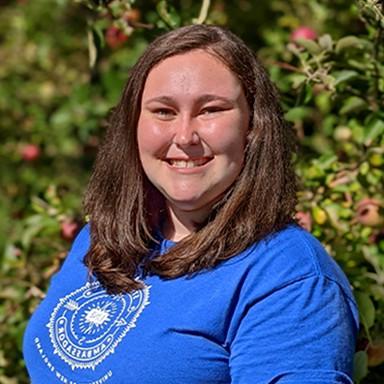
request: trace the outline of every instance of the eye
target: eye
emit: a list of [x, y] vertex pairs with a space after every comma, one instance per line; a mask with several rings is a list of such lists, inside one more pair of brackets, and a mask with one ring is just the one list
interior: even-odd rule
[[173, 109], [167, 108], [161, 107], [163, 108], [156, 108], [152, 110], [152, 113], [162, 120], [167, 120], [173, 118], [174, 115], [175, 117], [175, 113]]
[[201, 116], [202, 115], [208, 115], [225, 111], [226, 109], [224, 107], [220, 106], [208, 106], [204, 108], [200, 111]]

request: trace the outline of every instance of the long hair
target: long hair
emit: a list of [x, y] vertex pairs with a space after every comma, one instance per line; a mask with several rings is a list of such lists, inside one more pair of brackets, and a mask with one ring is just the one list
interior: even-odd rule
[[[91, 272], [110, 293], [127, 292], [141, 287], [141, 283], [135, 277], [140, 266], [149, 273], [157, 274], [165, 278], [173, 278], [210, 268], [244, 250], [252, 244], [281, 229], [292, 221], [296, 200], [296, 179], [291, 161], [295, 140], [291, 128], [285, 123], [277, 92], [266, 71], [243, 41], [229, 31], [217, 26], [194, 25], [180, 28], [162, 35], [151, 43], [133, 68], [120, 100], [113, 112], [103, 144], [99, 151], [84, 201], [85, 213], [90, 216], [91, 246], [85, 258], [85, 262]], [[215, 206], [204, 224], [161, 255], [153, 255], [155, 234], [160, 229], [162, 213], [165, 205], [163, 196], [153, 187], [146, 177], [139, 158], [137, 139], [137, 125], [140, 113], [142, 93], [147, 76], [154, 66], [169, 57], [196, 49], [201, 49], [221, 60], [240, 79], [251, 113], [243, 169], [234, 183]]]

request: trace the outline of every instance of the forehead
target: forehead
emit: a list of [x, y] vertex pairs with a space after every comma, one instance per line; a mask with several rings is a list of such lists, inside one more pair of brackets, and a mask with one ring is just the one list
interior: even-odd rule
[[150, 71], [145, 82], [143, 98], [149, 93], [180, 92], [189, 93], [210, 91], [219, 93], [224, 92], [232, 92], [237, 93], [241, 88], [240, 82], [235, 74], [228, 68], [226, 64], [217, 57], [205, 50], [197, 49], [188, 52], [172, 56], [163, 60]]

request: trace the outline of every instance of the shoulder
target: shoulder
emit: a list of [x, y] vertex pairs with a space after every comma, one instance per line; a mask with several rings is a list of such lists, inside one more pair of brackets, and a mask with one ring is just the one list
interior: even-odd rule
[[86, 223], [77, 235], [72, 244], [70, 249], [60, 270], [51, 280], [51, 283], [61, 277], [73, 274], [74, 271], [81, 273], [86, 276], [86, 268], [84, 264], [84, 258], [90, 247], [90, 225]]
[[73, 242], [69, 252], [68, 254], [68, 258], [70, 257], [75, 258], [79, 256], [84, 255], [88, 250], [90, 246], [90, 224], [88, 223], [86, 224], [85, 224], [77, 235]]
[[345, 295], [353, 301], [353, 297], [349, 282], [341, 269], [317, 239], [308, 232], [296, 225], [290, 225], [284, 229], [268, 236], [264, 239], [251, 246], [239, 255], [233, 258], [234, 264], [242, 264], [242, 268], [247, 269], [247, 280], [253, 287], [262, 285], [266, 289], [276, 290], [306, 279], [317, 278], [325, 279], [339, 286]]
[[237, 274], [240, 278], [236, 287], [237, 307], [239, 314], [236, 318], [234, 329], [236, 329], [253, 307], [254, 312], [248, 319], [252, 317], [251, 325], [264, 323], [272, 328], [284, 330], [290, 321], [292, 327], [308, 325], [307, 335], [311, 328], [321, 328], [320, 324], [329, 324], [330, 329], [337, 323], [352, 339], [358, 327], [358, 317], [357, 308], [349, 282], [342, 270], [317, 239], [311, 234], [297, 226], [292, 225], [254, 244], [241, 254], [233, 258], [231, 267], [238, 269]]
[[71, 249], [77, 248], [84, 247], [88, 249], [90, 244], [90, 224], [86, 223], [81, 229], [74, 240], [73, 244]]
[[264, 240], [264, 253], [275, 259], [277, 263], [284, 264], [292, 265], [289, 271], [293, 278], [298, 277], [315, 276], [324, 277], [337, 283], [349, 290], [349, 282], [341, 269], [334, 259], [328, 253], [318, 239], [308, 232], [296, 225], [292, 225]]

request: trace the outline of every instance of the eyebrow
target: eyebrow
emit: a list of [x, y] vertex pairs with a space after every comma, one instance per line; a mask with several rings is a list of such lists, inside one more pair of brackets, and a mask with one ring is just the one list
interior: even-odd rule
[[[214, 101], [233, 102], [235, 101], [230, 98], [214, 94], [205, 94], [198, 97], [197, 102], [203, 104], [207, 102]], [[152, 102], [158, 102], [166, 104], [173, 104], [175, 103], [175, 99], [173, 97], [164, 95], [152, 98], [146, 101], [145, 104], [148, 104]]]

